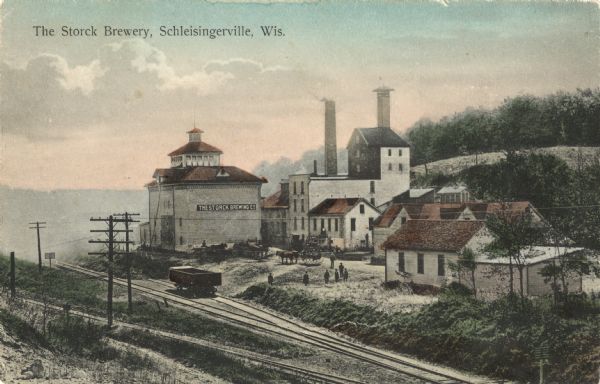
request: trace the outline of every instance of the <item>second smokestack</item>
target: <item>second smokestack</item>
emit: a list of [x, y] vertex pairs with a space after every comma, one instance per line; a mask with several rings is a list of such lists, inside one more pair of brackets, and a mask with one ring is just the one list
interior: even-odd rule
[[377, 94], [377, 127], [391, 127], [390, 122], [390, 93], [394, 89], [383, 86], [374, 90]]
[[327, 99], [323, 99], [325, 106], [325, 144], [324, 169], [326, 175], [337, 175], [337, 155], [336, 132], [335, 102]]

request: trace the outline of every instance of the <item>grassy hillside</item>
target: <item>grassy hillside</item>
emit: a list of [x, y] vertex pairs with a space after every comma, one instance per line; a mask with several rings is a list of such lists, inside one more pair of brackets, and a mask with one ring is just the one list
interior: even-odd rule
[[597, 383], [597, 370], [600, 365], [600, 302], [596, 299], [578, 298], [581, 304], [576, 311], [566, 312], [553, 309], [547, 299], [526, 300], [519, 305], [506, 298], [487, 303], [460, 294], [447, 292], [438, 301], [412, 313], [383, 313], [370, 306], [357, 304], [344, 300], [323, 300], [300, 290], [275, 288], [262, 284], [247, 289], [241, 296], [308, 322], [347, 334], [369, 344], [381, 346], [443, 364], [483, 374], [526, 382], [537, 381], [538, 362], [535, 356], [536, 350], [543, 342], [548, 346], [550, 364], [547, 368], [547, 383]]
[[[426, 169], [428, 173], [441, 173], [447, 175], [455, 175], [468, 168], [480, 164], [493, 164], [506, 157], [504, 152], [488, 152], [475, 155], [458, 156], [411, 167], [411, 171], [418, 175], [422, 175], [426, 173]], [[581, 159], [585, 165], [589, 165], [594, 159], [600, 158], [600, 147], [579, 147], [557, 146], [556, 147], [540, 148], [524, 151], [525, 152], [530, 152], [553, 155], [565, 161], [568, 166], [572, 169], [576, 169]]]

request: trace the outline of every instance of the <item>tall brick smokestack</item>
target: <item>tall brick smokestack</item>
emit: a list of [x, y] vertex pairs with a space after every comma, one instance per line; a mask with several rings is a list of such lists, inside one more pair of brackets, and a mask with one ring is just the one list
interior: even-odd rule
[[327, 99], [323, 99], [325, 106], [325, 157], [324, 167], [326, 175], [337, 175], [338, 172], [337, 167], [337, 155], [336, 132], [335, 102]]
[[394, 89], [383, 86], [374, 90], [377, 94], [377, 127], [390, 127], [390, 93]]

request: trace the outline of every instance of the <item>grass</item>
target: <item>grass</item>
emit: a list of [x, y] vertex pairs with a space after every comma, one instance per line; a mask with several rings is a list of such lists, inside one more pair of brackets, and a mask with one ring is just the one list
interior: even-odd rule
[[[126, 302], [113, 302], [113, 312], [116, 320], [138, 324], [209, 340], [225, 344], [249, 349], [267, 355], [285, 358], [292, 358], [300, 356], [307, 356], [313, 354], [307, 349], [251, 332], [242, 328], [229, 325], [174, 307], [157, 306], [153, 301], [135, 300], [132, 313], [128, 313]], [[73, 305], [85, 307], [88, 312], [104, 315], [106, 308], [106, 282], [92, 279], [80, 274], [60, 269], [43, 269], [42, 278], [39, 278], [37, 265], [27, 261], [17, 260], [16, 280], [17, 292], [25, 293], [38, 298], [45, 292], [51, 302], [60, 305], [67, 302]], [[7, 257], [0, 256], [0, 281], [6, 284], [7, 273], [1, 273], [9, 267]], [[123, 288], [115, 286], [115, 292], [124, 292]]]
[[300, 383], [305, 382], [298, 378], [270, 369], [262, 367], [250, 366], [221, 352], [184, 342], [165, 338], [134, 330], [114, 334], [113, 337], [121, 341], [151, 349], [200, 369], [206, 372], [234, 383], [246, 384], [260, 384], [272, 381], [282, 381], [288, 383]]
[[600, 317], [597, 304], [580, 307], [590, 309], [568, 317], [551, 309], [546, 300], [527, 301], [520, 305], [506, 298], [489, 303], [478, 301], [468, 296], [443, 294], [437, 302], [424, 306], [421, 310], [410, 313], [384, 313], [370, 306], [360, 305], [344, 300], [327, 300], [316, 298], [300, 290], [275, 288], [262, 284], [247, 289], [241, 296], [314, 324], [343, 332], [364, 342], [411, 354], [435, 362], [475, 372], [515, 380], [532, 381], [537, 379], [538, 362], [535, 357], [537, 348], [543, 340], [548, 344], [551, 364], [547, 367], [549, 382], [564, 383], [597, 383], [597, 369], [600, 365]]
[[0, 323], [8, 334], [25, 343], [35, 346], [50, 348], [51, 346], [47, 339], [32, 326], [17, 316], [4, 309], [0, 309]]

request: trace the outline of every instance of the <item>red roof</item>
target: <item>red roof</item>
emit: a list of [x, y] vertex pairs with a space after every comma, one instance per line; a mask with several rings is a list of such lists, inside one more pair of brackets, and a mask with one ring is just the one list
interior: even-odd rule
[[280, 190], [262, 200], [262, 208], [269, 209], [288, 208], [289, 204], [289, 199], [288, 195], [284, 194], [283, 195], [281, 190]]
[[402, 204], [397, 204], [397, 203], [389, 206], [374, 222], [374, 226], [379, 227], [389, 227], [394, 221], [402, 209]]
[[520, 215], [526, 213], [531, 206], [528, 201], [519, 201], [517, 202], [502, 202], [482, 203], [478, 202], [456, 203], [425, 203], [405, 204], [395, 203], [388, 207], [380, 217], [374, 222], [377, 227], [389, 227], [404, 207], [410, 219], [417, 220], [455, 220], [468, 208], [474, 215], [477, 220], [485, 220], [489, 214], [497, 214], [505, 210], [513, 215]]
[[223, 153], [221, 150], [211, 145], [204, 142], [188, 142], [188, 143], [168, 154], [168, 156], [176, 156], [184, 154], [203, 152], [214, 152]]
[[[200, 183], [204, 182], [211, 183], [228, 183], [233, 182], [264, 183], [264, 179], [256, 176], [239, 168], [232, 166], [196, 166], [198, 167], [178, 168], [156, 169], [154, 173], [153, 177], [161, 176], [165, 178], [164, 183], [168, 184], [183, 183]], [[153, 183], [148, 185], [155, 185]]]
[[311, 215], [343, 215], [350, 211], [359, 201], [363, 201], [366, 204], [370, 205], [364, 199], [360, 198], [330, 198], [324, 200], [319, 204], [308, 212]]
[[480, 229], [484, 227], [484, 222], [480, 221], [431, 220], [410, 220], [405, 224], [385, 241], [382, 247], [386, 249], [404, 250], [445, 251], [458, 252], [471, 240]]
[[205, 131], [200, 130], [202, 129], [195, 128], [191, 130], [186, 133], [202, 133]]

